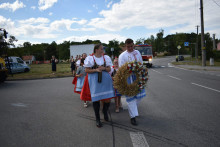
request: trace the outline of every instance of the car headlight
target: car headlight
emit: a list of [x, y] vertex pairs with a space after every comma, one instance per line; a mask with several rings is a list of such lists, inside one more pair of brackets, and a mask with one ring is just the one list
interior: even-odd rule
[[149, 60], [150, 61], [152, 61], [151, 57]]

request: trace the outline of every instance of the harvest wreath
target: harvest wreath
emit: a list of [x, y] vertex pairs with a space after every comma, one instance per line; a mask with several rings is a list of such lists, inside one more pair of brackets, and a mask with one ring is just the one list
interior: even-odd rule
[[[139, 62], [133, 61], [134, 62], [129, 62], [124, 64], [124, 65], [119, 68], [116, 74], [113, 79], [114, 79], [114, 88], [117, 89], [120, 94], [130, 96], [134, 96], [138, 94], [146, 85], [148, 78], [148, 71], [146, 67]], [[127, 80], [130, 75], [132, 75], [133, 73], [136, 77], [136, 80], [132, 82], [134, 83], [128, 84]]]

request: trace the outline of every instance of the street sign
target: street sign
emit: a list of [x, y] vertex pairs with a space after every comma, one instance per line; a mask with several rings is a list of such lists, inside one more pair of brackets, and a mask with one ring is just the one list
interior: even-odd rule
[[189, 42], [184, 42], [184, 46], [189, 46]]
[[111, 48], [112, 53], [114, 50], [114, 48]]
[[181, 46], [179, 45], [176, 47], [179, 49], [181, 49]]

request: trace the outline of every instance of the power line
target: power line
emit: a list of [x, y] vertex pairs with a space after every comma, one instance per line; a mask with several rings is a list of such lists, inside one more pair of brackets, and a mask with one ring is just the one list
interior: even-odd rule
[[214, 3], [220, 7], [220, 5], [214, 0], [212, 0]]

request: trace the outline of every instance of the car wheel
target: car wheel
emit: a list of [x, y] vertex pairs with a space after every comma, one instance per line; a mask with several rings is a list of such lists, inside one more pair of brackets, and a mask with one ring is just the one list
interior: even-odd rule
[[25, 72], [29, 72], [29, 69], [27, 68], [25, 68]]

